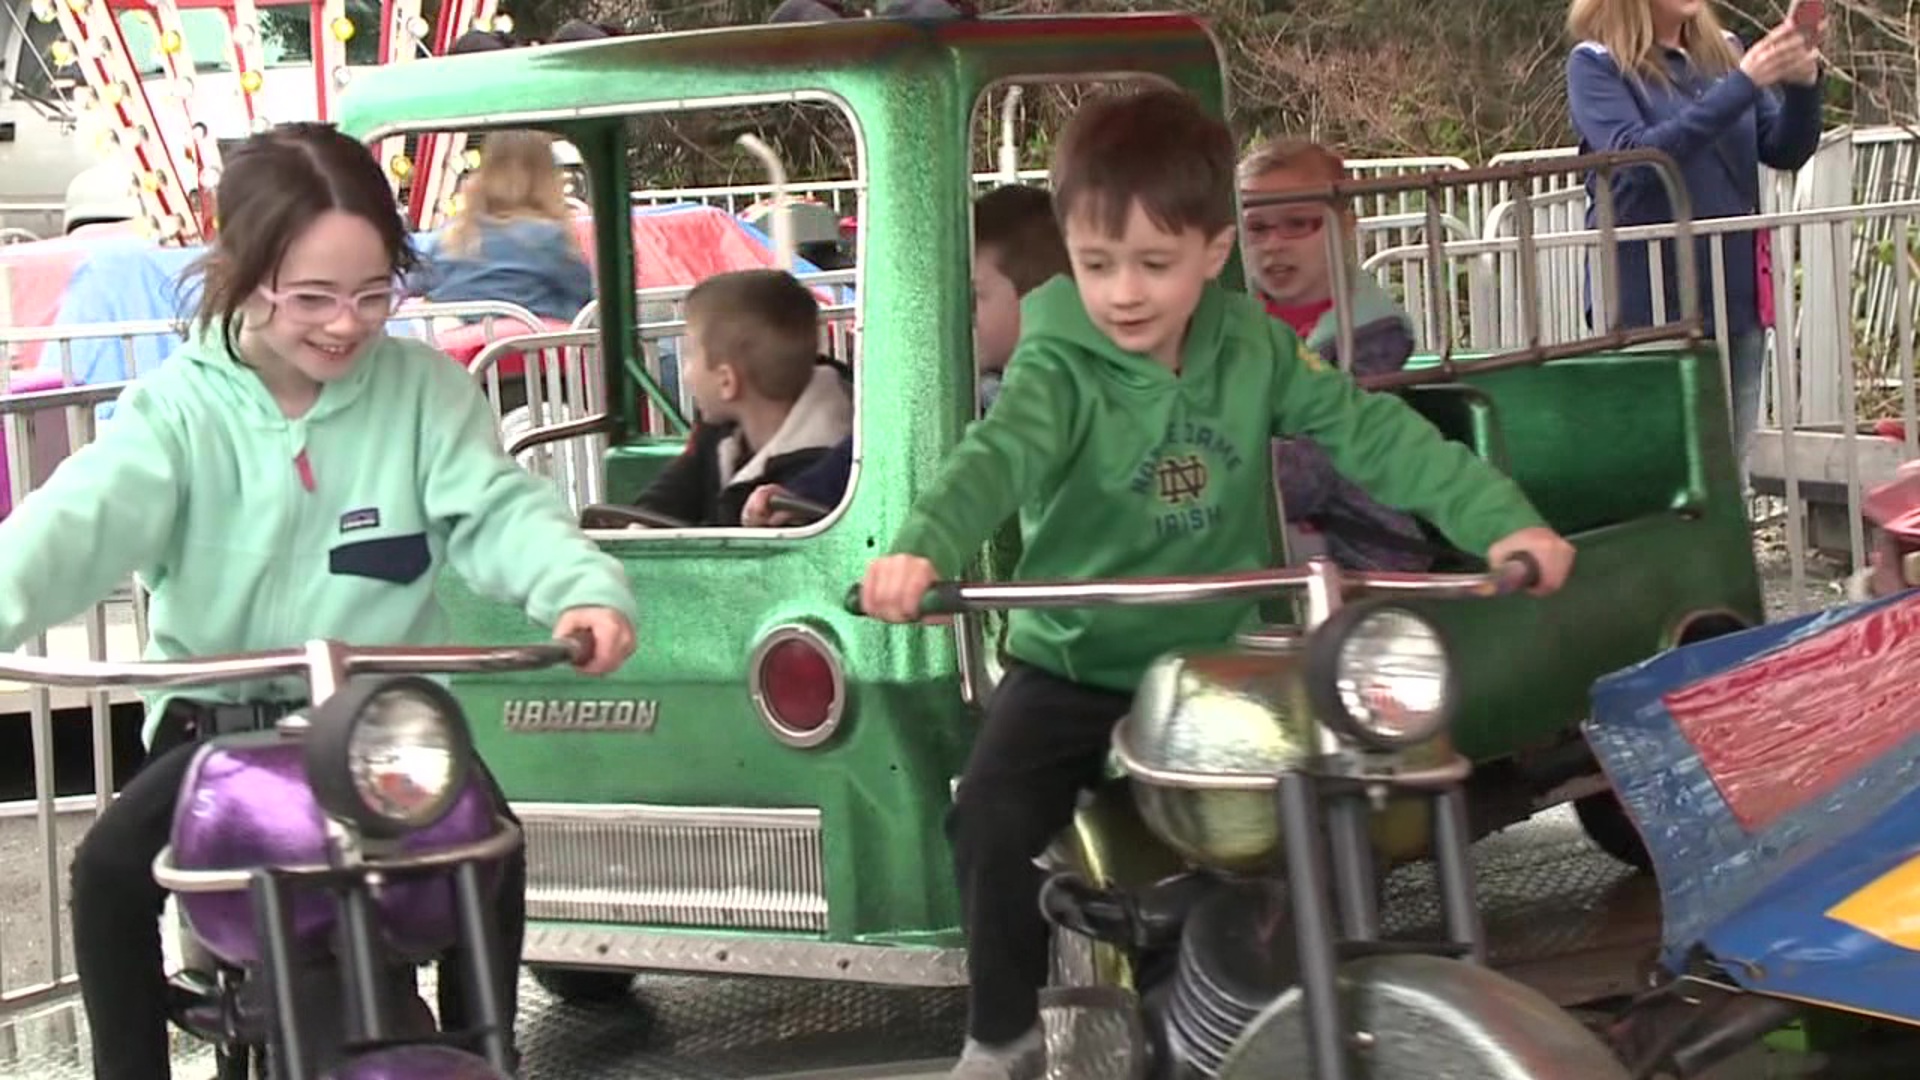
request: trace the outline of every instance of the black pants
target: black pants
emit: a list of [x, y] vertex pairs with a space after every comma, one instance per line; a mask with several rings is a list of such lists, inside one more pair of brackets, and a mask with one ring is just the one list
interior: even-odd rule
[[[167, 895], [152, 878], [152, 862], [169, 840], [175, 805], [198, 743], [183, 711], [169, 710], [141, 767], [85, 835], [72, 864], [72, 919], [76, 969], [88, 1018], [96, 1080], [166, 1080], [171, 1073], [167, 1042], [166, 987], [159, 919]], [[517, 1001], [518, 966], [525, 930], [525, 858], [518, 849], [506, 864], [497, 902], [501, 955], [502, 1001], [510, 1042]], [[438, 998], [443, 1029], [458, 1030], [469, 1025], [462, 990], [468, 957], [458, 945], [441, 958]], [[477, 774], [493, 785], [483, 767]]]
[[1038, 896], [1043, 877], [1033, 861], [1072, 820], [1079, 791], [1099, 782], [1113, 728], [1130, 706], [1130, 696], [1074, 683], [1034, 667], [1012, 665], [992, 696], [947, 821], [967, 934], [970, 977], [969, 1035], [986, 1044], [1004, 1044], [1029, 1031], [1038, 1020], [1038, 991], [1046, 985], [1049, 966], [1049, 927], [1040, 910]]

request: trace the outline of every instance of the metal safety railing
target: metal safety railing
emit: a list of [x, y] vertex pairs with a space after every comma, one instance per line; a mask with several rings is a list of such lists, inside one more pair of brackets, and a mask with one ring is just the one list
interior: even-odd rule
[[[1771, 238], [1774, 326], [1762, 331], [1765, 345], [1754, 416], [1729, 415], [1735, 426], [1754, 430], [1746, 461], [1754, 490], [1764, 497], [1756, 532], [1774, 615], [1797, 613], [1843, 601], [1840, 579], [1865, 563], [1867, 540], [1860, 508], [1865, 491], [1890, 479], [1900, 464], [1920, 456], [1920, 414], [1916, 414], [1915, 309], [1920, 293], [1914, 250], [1920, 246], [1920, 199], [1862, 205], [1833, 206], [1697, 221], [1687, 229], [1706, 253], [1697, 286], [1724, 374], [1730, 411], [1735, 408], [1732, 335], [1728, 313], [1729, 244], [1752, 244], [1760, 232]], [[1522, 237], [1499, 235], [1381, 252], [1369, 266], [1404, 262], [1403, 275], [1421, 274], [1436, 260], [1450, 272], [1472, 277], [1495, 304], [1473, 312], [1468, 348], [1493, 351], [1521, 347], [1533, 332], [1543, 344], [1577, 342], [1593, 334], [1582, 291], [1597, 278], [1605, 238], [1600, 230], [1574, 228]], [[1662, 261], [1660, 241], [1677, 241], [1681, 231], [1670, 225], [1623, 227], [1612, 232], [1612, 243], [1648, 245], [1647, 289], [1656, 323], [1673, 317], [1665, 308], [1666, 279], [1674, 271]], [[1886, 261], [1885, 317], [1868, 320], [1860, 312], [1861, 266], [1851, 255], [1861, 234], [1885, 236], [1897, 255]], [[1533, 266], [1536, 279], [1555, 284], [1531, 304], [1511, 286], [1522, 263]]]
[[[497, 341], [482, 350], [469, 364], [469, 373], [485, 387], [501, 419], [502, 442], [510, 448], [531, 432], [606, 412], [599, 331], [589, 328], [527, 334]], [[605, 433], [594, 433], [577, 439], [539, 444], [516, 455], [522, 466], [535, 474], [553, 480], [576, 513], [586, 504], [601, 501], [605, 483], [601, 464], [608, 446]], [[498, 367], [510, 357], [523, 363], [521, 378], [525, 404], [503, 410]]]
[[[74, 991], [64, 893], [64, 856], [71, 852], [72, 831], [60, 826], [77, 814], [104, 809], [114, 788], [111, 705], [126, 695], [110, 696], [106, 690], [60, 691], [45, 687], [0, 682], [0, 699], [8, 716], [26, 712], [33, 797], [29, 804], [11, 803], [0, 816], [0, 829], [11, 830], [30, 818], [37, 865], [32, 872], [38, 887], [36, 901], [11, 909], [0, 923], [0, 1019], [46, 1004]], [[32, 489], [43, 470], [35, 457], [46, 448], [45, 432], [56, 430], [64, 456], [91, 442], [95, 433], [95, 407], [119, 394], [122, 384], [49, 390], [0, 397], [0, 426], [4, 431], [8, 483], [17, 500]], [[117, 595], [94, 605], [78, 619], [34, 636], [21, 650], [31, 656], [83, 654], [92, 660], [134, 659], [145, 636], [144, 595], [132, 582]], [[92, 795], [60, 798], [55, 756], [54, 711], [83, 708], [89, 719], [93, 747], [91, 770], [96, 779]], [[10, 1052], [11, 1031], [0, 1037], [0, 1058]]]

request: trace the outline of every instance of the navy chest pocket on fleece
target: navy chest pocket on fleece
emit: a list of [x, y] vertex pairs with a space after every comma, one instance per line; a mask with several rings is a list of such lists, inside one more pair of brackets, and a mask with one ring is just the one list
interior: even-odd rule
[[431, 564], [431, 556], [426, 533], [412, 534], [365, 540], [340, 545], [330, 551], [330, 570], [333, 574], [364, 577], [403, 585], [412, 583], [428, 570]]

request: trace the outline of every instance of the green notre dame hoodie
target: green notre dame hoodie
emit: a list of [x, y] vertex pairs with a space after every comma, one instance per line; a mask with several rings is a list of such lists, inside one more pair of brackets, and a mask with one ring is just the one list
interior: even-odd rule
[[[461, 366], [417, 340], [383, 339], [342, 379], [328, 384], [305, 416], [288, 420], [257, 376], [234, 361], [215, 332], [203, 334], [123, 393], [99, 439], [67, 460], [0, 525], [0, 649], [11, 650], [35, 633], [77, 615], [136, 571], [151, 590], [149, 659], [177, 659], [292, 646], [322, 636], [362, 645], [444, 643], [449, 627], [434, 592], [439, 571], [449, 566], [478, 591], [519, 605], [543, 625], [573, 606], [606, 606], [635, 617], [635, 602], [621, 566], [580, 533], [556, 489], [518, 468], [502, 451], [489, 406]], [[191, 696], [218, 701], [304, 699], [302, 679], [194, 689]], [[151, 695], [145, 738], [149, 744], [168, 693]]]
[[[1031, 292], [1022, 303], [1022, 337], [993, 410], [969, 430], [898, 534], [891, 550], [928, 557], [943, 578], [958, 574], [996, 525], [1018, 509], [1025, 551], [1013, 575], [1018, 580], [1079, 579], [1234, 572], [1270, 565], [1273, 555], [1271, 438], [1309, 435], [1325, 448], [1335, 466], [1385, 503], [1428, 517], [1461, 548], [1478, 553], [1517, 529], [1544, 524], [1514, 483], [1439, 432], [1393, 395], [1366, 393], [1301, 345], [1292, 330], [1248, 297], [1211, 284], [1191, 320], [1178, 375], [1145, 355], [1120, 350], [1090, 321], [1070, 277], [1061, 276]], [[1013, 657], [1074, 681], [1130, 693], [1150, 662], [1169, 649], [1227, 641], [1252, 618], [1256, 604], [1237, 602], [1182, 607], [1122, 606], [1015, 611], [1006, 648]]]

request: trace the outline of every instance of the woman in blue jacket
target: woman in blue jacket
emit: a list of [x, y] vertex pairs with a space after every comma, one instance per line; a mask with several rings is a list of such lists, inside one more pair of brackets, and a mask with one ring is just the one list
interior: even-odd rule
[[554, 161], [554, 138], [540, 131], [512, 130], [490, 133], [482, 143], [479, 166], [462, 181], [458, 209], [441, 233], [424, 241], [420, 262], [408, 282], [408, 291], [432, 302], [514, 301], [541, 318], [570, 323], [595, 296], [593, 274], [579, 242], [561, 171]]
[[[1569, 107], [1583, 153], [1649, 148], [1664, 151], [1678, 163], [1695, 218], [1746, 216], [1759, 211], [1759, 165], [1795, 171], [1811, 157], [1819, 141], [1823, 75], [1815, 38], [1786, 21], [1745, 51], [1719, 23], [1705, 0], [1572, 0], [1567, 26], [1576, 42], [1567, 69]], [[1758, 415], [1768, 313], [1761, 312], [1757, 247], [1763, 233], [1724, 234], [1725, 310], [1715, 310], [1709, 241], [1697, 243], [1701, 310], [1709, 333], [1720, 333], [1728, 345], [1734, 401], [1734, 444], [1742, 461]], [[1667, 189], [1653, 169], [1635, 168], [1615, 172], [1611, 186], [1618, 225], [1647, 225], [1674, 220]], [[1620, 245], [1616, 328], [1654, 324], [1647, 243]], [[1666, 320], [1681, 316], [1674, 250], [1668, 241], [1662, 250]], [[1595, 176], [1588, 175], [1588, 227], [1596, 225]]]

